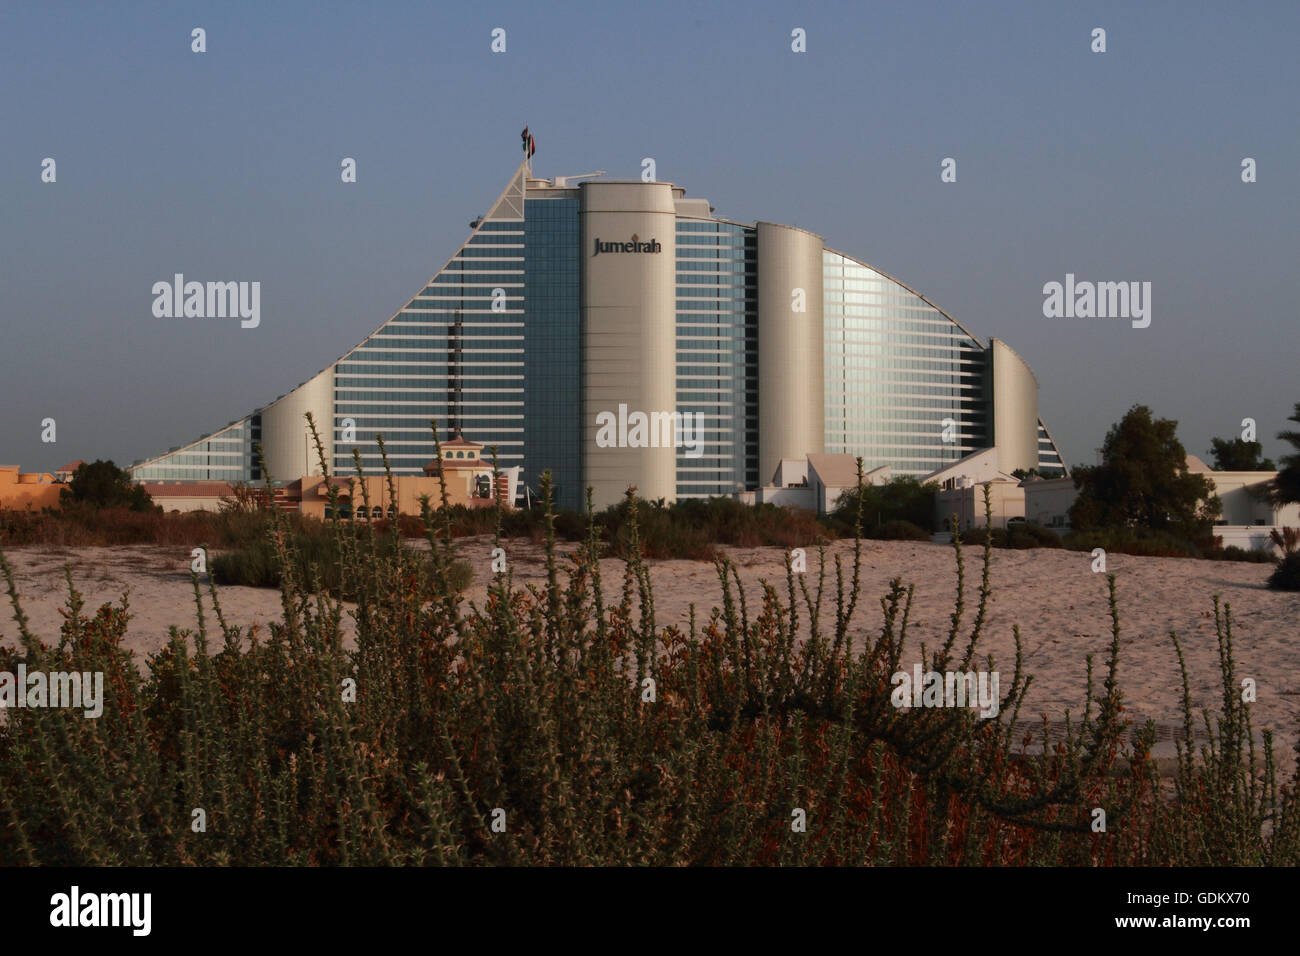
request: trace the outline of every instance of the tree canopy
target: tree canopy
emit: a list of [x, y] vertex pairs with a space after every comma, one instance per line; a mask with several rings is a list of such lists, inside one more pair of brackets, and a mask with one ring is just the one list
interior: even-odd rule
[[62, 493], [63, 502], [72, 502], [98, 508], [128, 508], [133, 511], [144, 512], [154, 509], [153, 501], [143, 487], [132, 482], [129, 472], [116, 466], [112, 460], [98, 460], [89, 464], [82, 463], [73, 474], [68, 486]]
[[[906, 521], [928, 530], [935, 524], [935, 501], [938, 488], [934, 483], [923, 483], [912, 476], [898, 476], [880, 485], [863, 484], [863, 524], [870, 529], [891, 521]], [[835, 504], [835, 516], [848, 524], [852, 523], [856, 515], [858, 490], [854, 488], [843, 492]]]
[[1148, 406], [1135, 405], [1108, 432], [1102, 450], [1102, 464], [1094, 466], [1078, 466], [1074, 471], [1075, 486], [1080, 492], [1070, 511], [1071, 526], [1077, 530], [1116, 527], [1152, 528], [1190, 537], [1207, 532], [1222, 509], [1209, 478], [1188, 472], [1185, 449], [1176, 436], [1176, 420], [1154, 418]]
[[1246, 441], [1241, 438], [1227, 439], [1211, 438], [1211, 453], [1213, 457], [1215, 470], [1226, 471], [1272, 471], [1276, 467], [1270, 459], [1262, 457], [1263, 448], [1261, 443], [1254, 441]]
[[[1279, 461], [1280, 470], [1272, 485], [1273, 499], [1282, 504], [1300, 502], [1300, 431], [1288, 429], [1278, 433], [1277, 437], [1289, 443], [1296, 449], [1295, 453], [1283, 456]], [[1300, 402], [1297, 402], [1293, 413], [1287, 420], [1300, 424]]]

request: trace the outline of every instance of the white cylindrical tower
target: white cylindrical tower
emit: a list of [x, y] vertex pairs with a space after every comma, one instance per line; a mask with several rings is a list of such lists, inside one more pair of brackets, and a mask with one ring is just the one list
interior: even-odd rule
[[591, 485], [596, 509], [620, 502], [628, 486], [635, 485], [641, 498], [674, 500], [676, 487], [676, 430], [664, 426], [676, 412], [676, 249], [673, 187], [668, 183], [597, 181], [581, 183], [580, 219], [582, 278], [582, 445], [584, 485]]
[[756, 225], [759, 380], [759, 482], [769, 482], [782, 458], [802, 459], [809, 453], [823, 453], [825, 435], [823, 277], [823, 238], [801, 229], [760, 221]]

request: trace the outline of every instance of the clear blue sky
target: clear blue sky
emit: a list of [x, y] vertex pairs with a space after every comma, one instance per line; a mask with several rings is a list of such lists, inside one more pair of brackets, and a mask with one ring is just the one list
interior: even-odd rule
[[[982, 337], [1003, 337], [1029, 362], [1040, 380], [1040, 409], [1071, 464], [1090, 462], [1108, 427], [1137, 401], [1176, 421], [1188, 451], [1205, 455], [1212, 435], [1231, 436], [1252, 416], [1269, 455], [1285, 450], [1273, 437], [1299, 397], [1300, 189], [1300, 3], [1125, 3], [606, 3], [378, 4], [3, 3], [0, 18], [0, 461], [46, 470], [75, 458], [131, 461], [198, 437], [265, 404], [331, 362], [394, 313], [453, 252], [519, 161], [518, 132], [527, 123], [537, 136], [536, 173], [546, 176], [606, 169], [612, 177], [637, 177], [642, 157], [728, 218], [797, 224], [908, 283]], [[262, 326], [245, 331], [236, 321], [154, 318], [150, 286], [179, 272], [197, 280], [261, 280]], [[1152, 282], [1152, 326], [1137, 331], [1121, 320], [1043, 318], [1043, 285], [1070, 272], [1081, 279]], [[342, 157], [358, 160], [358, 184], [340, 183]], [[57, 419], [57, 445], [40, 442], [40, 421]], [[1107, 29], [1107, 53], [1089, 52], [1092, 28]], [[1256, 158], [1259, 182], [1241, 183], [1240, 161]], [[942, 158], [957, 159], [957, 183], [940, 183]], [[207, 53], [190, 52], [190, 30], [207, 29]], [[792, 28], [807, 30], [807, 54], [790, 52]], [[492, 28], [507, 30], [507, 53], [489, 51]], [[42, 158], [57, 160], [57, 183], [40, 182]]]

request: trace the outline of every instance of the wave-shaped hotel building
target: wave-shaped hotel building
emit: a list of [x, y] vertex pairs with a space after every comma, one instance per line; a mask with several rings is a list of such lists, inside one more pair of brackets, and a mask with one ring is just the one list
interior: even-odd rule
[[[1024, 360], [997, 338], [984, 343], [920, 294], [802, 229], [766, 222], [747, 224], [716, 218], [709, 203], [668, 182], [614, 181], [588, 176], [534, 178], [526, 159], [459, 249], [408, 303], [339, 360], [268, 405], [193, 443], [131, 467], [136, 481], [261, 481], [255, 446], [261, 444], [269, 475], [288, 480], [320, 471], [303, 416], [312, 412], [334, 474], [353, 474], [355, 447], [368, 473], [381, 467], [374, 436], [383, 435], [395, 474], [420, 474], [435, 455], [430, 419], [436, 419], [443, 441], [457, 434], [497, 449], [501, 467], [521, 466], [523, 483], [536, 492], [541, 471], [551, 469], [560, 506], [579, 508], [590, 485], [598, 508], [619, 500], [630, 484], [649, 499], [726, 495], [763, 486], [781, 461], [823, 452], [862, 456], [867, 470], [888, 464], [894, 474], [925, 476], [983, 449], [996, 448], [999, 467], [1062, 474], [1064, 461], [1037, 412], [1037, 381]], [[638, 411], [677, 428], [678, 440], [636, 442], [634, 431], [605, 427]], [[703, 423], [693, 443], [680, 442], [682, 422]]]

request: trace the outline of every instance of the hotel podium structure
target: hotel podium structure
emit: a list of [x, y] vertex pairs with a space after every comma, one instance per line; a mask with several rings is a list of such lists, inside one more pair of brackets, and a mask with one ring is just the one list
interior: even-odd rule
[[551, 470], [559, 506], [582, 509], [590, 485], [597, 509], [619, 501], [630, 484], [649, 500], [727, 495], [768, 483], [781, 460], [825, 452], [862, 456], [866, 470], [889, 464], [894, 474], [924, 476], [985, 448], [997, 447], [1000, 471], [1036, 468], [1045, 475], [1064, 474], [1063, 459], [1037, 413], [1037, 380], [1023, 360], [999, 339], [983, 343], [923, 296], [858, 259], [826, 247], [820, 235], [767, 221], [750, 225], [716, 218], [709, 203], [670, 183], [580, 177], [534, 178], [526, 161], [449, 260], [405, 306], [329, 367], [238, 422], [130, 469], [137, 481], [262, 481], [255, 448], [260, 442], [269, 477], [287, 481], [320, 472], [303, 415], [312, 412], [333, 474], [353, 475], [355, 447], [368, 474], [382, 468], [374, 436], [383, 435], [394, 473], [419, 475], [435, 455], [430, 419], [436, 419], [442, 441], [458, 435], [496, 449], [501, 467], [521, 466], [523, 483], [537, 493], [541, 471]]

